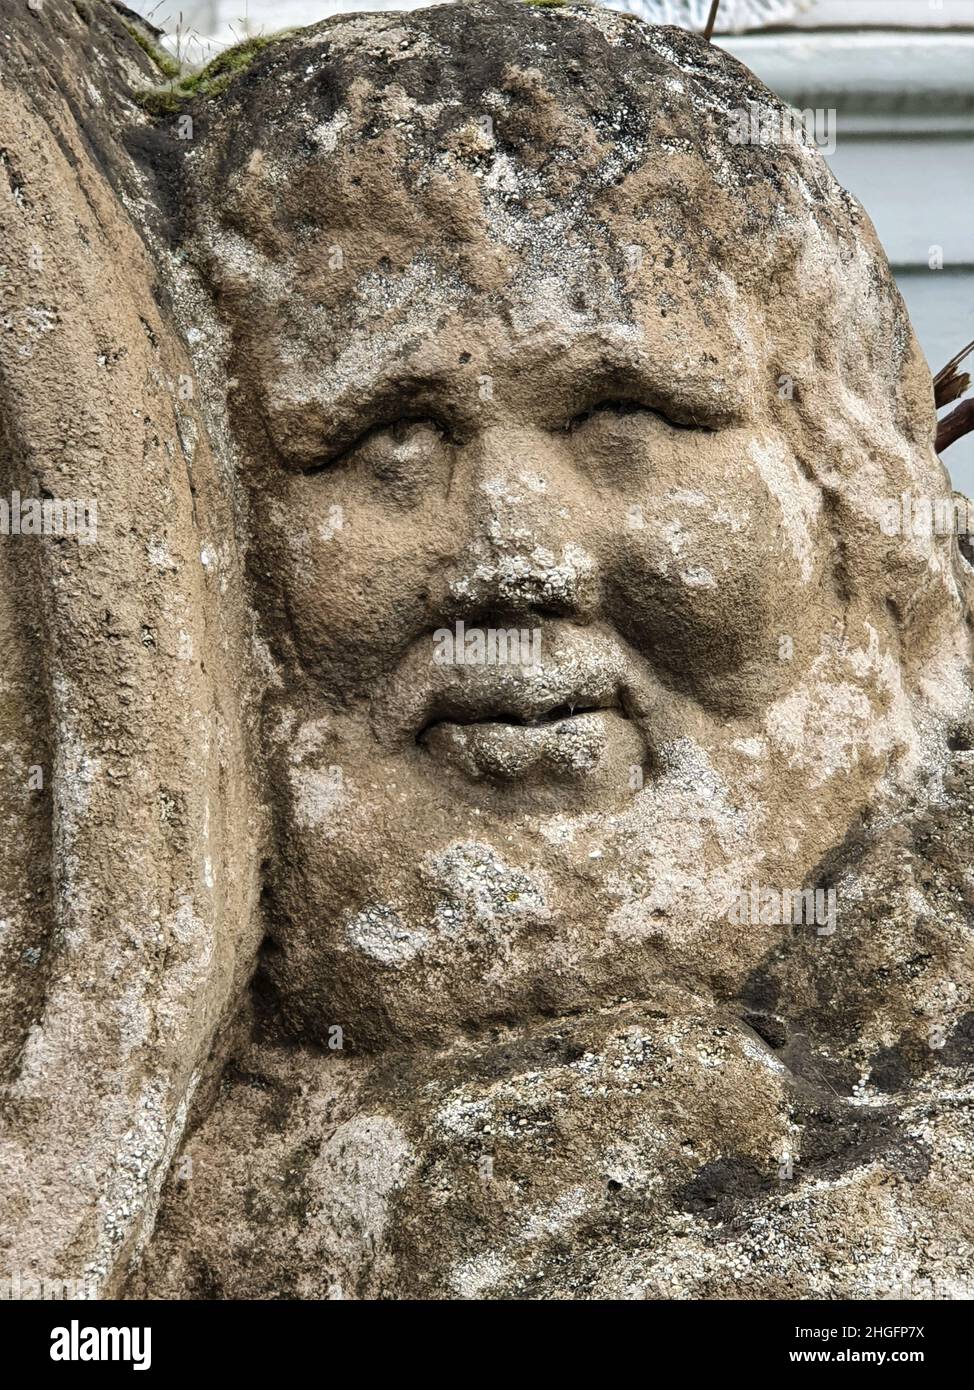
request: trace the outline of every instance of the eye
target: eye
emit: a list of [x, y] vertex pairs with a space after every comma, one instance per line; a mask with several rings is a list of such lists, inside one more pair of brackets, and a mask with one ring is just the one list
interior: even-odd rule
[[380, 472], [388, 470], [395, 472], [421, 462], [432, 454], [439, 444], [453, 442], [447, 427], [435, 419], [427, 417], [402, 417], [372, 426], [354, 437], [350, 443], [338, 442], [332, 451], [303, 468], [303, 473], [312, 475], [333, 469], [363, 456]]
[[683, 418], [676, 418], [657, 407], [649, 406], [635, 400], [622, 399], [618, 400], [604, 400], [581, 412], [569, 420], [564, 427], [567, 432], [575, 432], [588, 424], [601, 418], [623, 417], [636, 415], [660, 421], [673, 430], [694, 430], [707, 433], [714, 433], [714, 427], [699, 419], [688, 415]]

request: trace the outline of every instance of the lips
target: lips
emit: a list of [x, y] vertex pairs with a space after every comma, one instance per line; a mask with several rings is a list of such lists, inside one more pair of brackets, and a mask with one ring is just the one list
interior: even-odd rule
[[566, 786], [604, 782], [623, 791], [632, 765], [644, 761], [644, 746], [639, 728], [629, 719], [624, 693], [611, 666], [604, 665], [585, 671], [578, 661], [542, 670], [481, 671], [451, 681], [433, 695], [414, 738], [432, 768], [459, 775], [471, 782], [546, 791], [558, 797]]
[[597, 627], [548, 620], [541, 631], [540, 660], [523, 664], [442, 664], [431, 659], [433, 647], [429, 638], [415, 643], [388, 683], [375, 693], [371, 721], [379, 742], [403, 749], [412, 744], [431, 774], [456, 775], [469, 782], [546, 789], [557, 802], [562, 798], [565, 784], [584, 785], [595, 794], [603, 782], [625, 793], [632, 764], [643, 764], [646, 755], [640, 720], [632, 710], [633, 667], [631, 659], [613, 635]]
[[498, 712], [473, 713], [464, 717], [448, 718], [430, 718], [418, 733], [417, 742], [422, 743], [429, 732], [441, 727], [465, 727], [497, 725], [512, 728], [538, 729], [548, 726], [566, 723], [602, 709], [618, 709], [617, 704], [603, 705], [580, 697], [577, 701], [562, 703], [551, 707], [536, 717], [513, 710]]
[[542, 783], [572, 781], [590, 776], [603, 763], [611, 738], [619, 738], [628, 721], [618, 708], [600, 708], [562, 714], [562, 706], [537, 719], [519, 720], [493, 715], [461, 722], [439, 719], [426, 725], [417, 742], [436, 763], [453, 769], [474, 780], [538, 782]]
[[589, 762], [595, 757], [596, 744], [603, 743], [607, 716], [624, 719], [621, 695], [610, 672], [567, 672], [556, 667], [543, 670], [535, 668], [508, 668], [505, 672], [483, 668], [448, 682], [433, 695], [415, 734], [416, 743], [434, 756], [463, 752], [463, 763], [486, 761], [483, 770], [498, 776], [515, 776], [541, 758], [547, 758], [555, 768], [572, 759], [586, 761], [580, 745], [589, 748]]

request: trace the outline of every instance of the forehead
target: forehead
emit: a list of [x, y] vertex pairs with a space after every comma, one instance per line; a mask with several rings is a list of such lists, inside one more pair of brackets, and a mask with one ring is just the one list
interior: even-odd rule
[[[241, 173], [236, 202], [207, 229], [208, 259], [238, 337], [254, 346], [253, 367], [271, 413], [311, 401], [334, 411], [346, 390], [377, 395], [409, 378], [433, 381], [455, 374], [459, 363], [513, 382], [508, 394], [547, 382], [640, 372], [649, 388], [671, 391], [678, 382], [690, 401], [739, 413], [761, 369], [759, 345], [761, 302], [753, 282], [768, 245], [757, 246], [743, 273], [733, 259], [722, 257], [715, 233], [698, 224], [693, 236], [678, 235], [676, 202], [696, 193], [690, 173], [639, 167], [607, 193], [599, 187], [565, 201], [500, 197], [467, 169], [437, 170], [420, 179], [393, 139], [367, 151], [354, 146], [289, 172], [258, 150]], [[720, 203], [711, 189], [710, 220], [720, 228]], [[335, 187], [355, 190], [346, 200]]]
[[[773, 101], [744, 71], [703, 44], [675, 49], [675, 31], [651, 29], [601, 10], [552, 24], [520, 5], [486, 17], [463, 5], [425, 13], [420, 31], [412, 33], [408, 17], [364, 17], [311, 32], [282, 54], [208, 126], [190, 161], [215, 217], [224, 265], [247, 258], [254, 248], [282, 272], [277, 281], [332, 309], [346, 304], [350, 280], [334, 271], [397, 273], [410, 266], [420, 295], [425, 292], [422, 270], [435, 262], [440, 286], [447, 275], [483, 293], [505, 292], [509, 300], [551, 298], [564, 286], [566, 319], [597, 286], [617, 317], [629, 282], [657, 282], [667, 294], [682, 281], [685, 297], [710, 298], [715, 270], [745, 262], [749, 284], [795, 255], [828, 174], [813, 152], [740, 145], [732, 139], [734, 105], [752, 94]], [[247, 146], [246, 131], [260, 131], [260, 146]]]
[[[272, 409], [311, 400], [330, 410], [351, 383], [362, 393], [381, 393], [388, 378], [437, 378], [467, 358], [491, 374], [544, 372], [553, 358], [561, 376], [582, 376], [625, 361], [660, 378], [747, 398], [764, 367], [769, 283], [781, 283], [804, 254], [824, 170], [797, 152], [731, 146], [727, 120], [732, 101], [749, 95], [750, 76], [700, 46], [679, 52], [669, 31], [648, 29], [604, 12], [557, 27], [568, 48], [552, 50], [553, 33], [515, 6], [477, 38], [476, 10], [447, 6], [416, 38], [406, 17], [349, 21], [295, 47], [259, 85], [262, 100], [274, 103], [259, 123], [235, 119], [234, 104], [199, 154], [201, 185], [208, 182], [199, 240], [228, 318]], [[800, 309], [809, 333], [821, 316], [811, 300]], [[260, 129], [261, 145], [246, 149], [238, 139], [244, 129]], [[809, 283], [792, 276], [789, 315]], [[810, 285], [820, 300], [822, 273]]]

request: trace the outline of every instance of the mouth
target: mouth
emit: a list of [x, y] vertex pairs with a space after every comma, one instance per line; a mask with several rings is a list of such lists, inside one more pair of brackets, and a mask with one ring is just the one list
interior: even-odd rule
[[416, 737], [419, 746], [436, 766], [456, 771], [470, 781], [553, 788], [598, 779], [623, 790], [633, 764], [642, 764], [645, 755], [641, 736], [619, 701], [564, 701], [537, 712], [490, 708], [453, 717], [436, 716], [426, 721]]
[[569, 795], [600, 806], [631, 795], [632, 766], [648, 764], [647, 699], [631, 657], [611, 633], [595, 627], [549, 621], [543, 631], [543, 658], [530, 662], [442, 662], [431, 659], [430, 644], [418, 641], [374, 700], [372, 720], [377, 739], [391, 749], [411, 747], [430, 776], [493, 789], [496, 794], [527, 806], [561, 806]]
[[581, 718], [587, 714], [611, 710], [622, 713], [622, 704], [580, 700], [553, 706], [534, 716], [514, 710], [468, 714], [447, 718], [436, 717], [428, 719], [417, 734], [417, 743], [422, 744], [430, 732], [440, 727], [472, 728], [476, 726], [500, 726], [512, 728], [537, 729]]

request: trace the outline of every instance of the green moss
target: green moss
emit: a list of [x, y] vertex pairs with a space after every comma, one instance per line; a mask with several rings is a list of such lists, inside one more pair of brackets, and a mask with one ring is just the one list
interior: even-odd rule
[[134, 93], [134, 98], [142, 108], [154, 115], [158, 116], [177, 113], [182, 109], [184, 98], [173, 89], [162, 88]]
[[145, 33], [135, 25], [125, 24], [127, 32], [146, 54], [163, 75], [171, 79], [178, 77], [181, 70], [179, 64], [172, 58], [154, 45]]
[[260, 51], [293, 31], [285, 30], [271, 36], [256, 36], [249, 38], [220, 54], [198, 72], [184, 77], [170, 87], [140, 94], [139, 100], [145, 108], [157, 114], [173, 113], [181, 109], [182, 103], [195, 96], [216, 97], [227, 88], [235, 77], [249, 66]]
[[219, 55], [198, 73], [186, 78], [180, 85], [187, 93], [194, 92], [206, 95], [224, 89], [232, 77], [248, 67], [258, 53], [283, 34], [279, 34], [272, 37], [257, 36], [249, 38]]
[[522, 0], [525, 4], [537, 7], [559, 7], [568, 3], [568, 0]]

